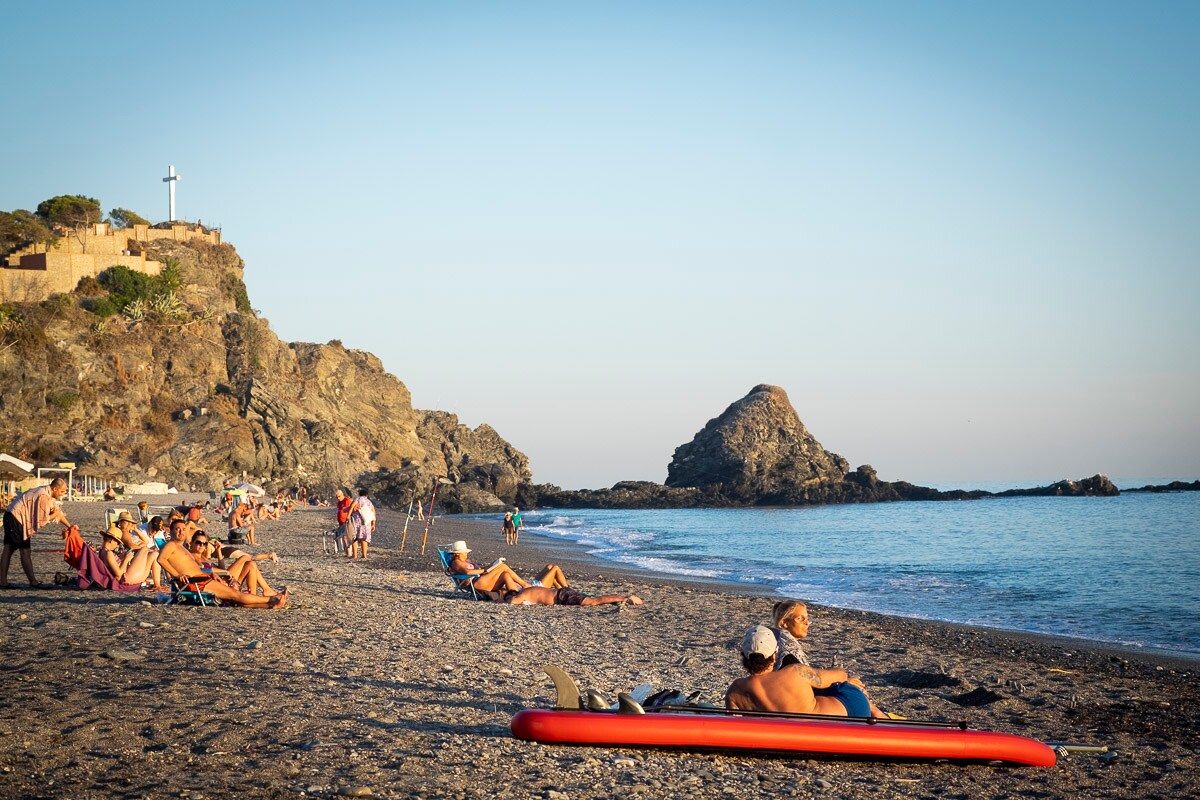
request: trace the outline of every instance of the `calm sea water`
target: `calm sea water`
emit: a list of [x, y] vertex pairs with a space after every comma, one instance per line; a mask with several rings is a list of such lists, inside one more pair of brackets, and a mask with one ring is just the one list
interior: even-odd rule
[[603, 510], [542, 510], [525, 514], [529, 532], [578, 541], [597, 557], [656, 572], [718, 579], [763, 587], [764, 591], [844, 608], [1107, 641], [1200, 655], [1200, 492], [1157, 495], [1128, 494], [1112, 498], [1022, 498], [951, 502], [918, 502], [802, 508], [615, 511]]

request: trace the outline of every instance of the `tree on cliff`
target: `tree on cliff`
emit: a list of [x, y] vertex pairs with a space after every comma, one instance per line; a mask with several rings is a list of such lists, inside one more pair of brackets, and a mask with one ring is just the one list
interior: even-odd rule
[[79, 195], [60, 195], [41, 202], [37, 208], [37, 215], [51, 225], [57, 225], [77, 230], [84, 228], [101, 221], [103, 215], [100, 204], [97, 199]]
[[121, 228], [129, 228], [136, 224], [141, 225], [150, 225], [148, 220], [134, 212], [123, 208], [114, 208], [109, 213], [110, 222], [116, 227]]
[[18, 209], [11, 212], [0, 212], [0, 256], [30, 244], [37, 243], [54, 244], [58, 238], [41, 218], [26, 210]]

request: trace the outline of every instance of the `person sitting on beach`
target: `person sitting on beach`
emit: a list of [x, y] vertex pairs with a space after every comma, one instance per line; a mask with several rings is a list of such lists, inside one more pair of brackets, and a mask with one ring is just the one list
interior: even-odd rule
[[559, 565], [548, 564], [538, 575], [534, 582], [525, 581], [501, 559], [487, 568], [481, 568], [468, 560], [467, 556], [471, 551], [462, 539], [453, 543], [449, 551], [452, 555], [448, 571], [455, 575], [479, 575], [473, 585], [476, 590], [488, 593], [498, 592], [502, 596], [511, 592], [518, 592], [535, 585], [551, 589], [568, 588], [566, 577]]
[[520, 605], [533, 605], [592, 606], [608, 604], [623, 604], [642, 605], [643, 601], [635, 595], [624, 596], [616, 595], [589, 596], [571, 587], [553, 588], [545, 586], [531, 586], [507, 597], [503, 602]]
[[117, 497], [116, 493], [111, 486], [106, 486], [106, 487], [103, 493], [103, 501], [115, 501]]
[[255, 562], [264, 561], [278, 562], [279, 558], [277, 552], [268, 552], [253, 554], [222, 541], [218, 538], [210, 537], [202, 530], [197, 530], [194, 535], [186, 540], [187, 547], [191, 549], [190, 544], [195, 535], [204, 535], [207, 542], [207, 558], [216, 562], [218, 568], [223, 568], [223, 564], [226, 560], [234, 562], [242, 558], [248, 558]]
[[[732, 710], [764, 711], [842, 716], [888, 718], [885, 714], [871, 703], [861, 682], [841, 670], [819, 670], [797, 663], [776, 671], [774, 666], [778, 648], [776, 637], [771, 628], [760, 625], [747, 630], [742, 641], [742, 663], [749, 675], [732, 682], [726, 693], [726, 707]], [[829, 693], [816, 694], [813, 687], [829, 688]], [[830, 677], [837, 677], [836, 681], [828, 682]]]
[[112, 525], [121, 533], [121, 541], [124, 547], [130, 550], [152, 549], [152, 541], [148, 531], [144, 531], [128, 511], [121, 511]]
[[[114, 523], [102, 534], [102, 548], [100, 554], [102, 560], [114, 578], [128, 586], [140, 586], [153, 574], [153, 588], [160, 591], [164, 590], [161, 579], [161, 571], [157, 564], [158, 552], [152, 548], [143, 546], [136, 549], [126, 549], [122, 557], [118, 558], [118, 554], [129, 534], [122, 524]], [[132, 517], [126, 512], [122, 512], [122, 523], [132, 526]]]
[[143, 536], [149, 540], [150, 546], [156, 550], [160, 549], [169, 537], [169, 533], [166, 529], [163, 518], [157, 515], [150, 518], [148, 522], [138, 526], [137, 530], [140, 536]]
[[234, 587], [255, 595], [261, 589], [265, 597], [275, 593], [266, 582], [252, 556], [242, 553], [227, 569], [223, 569], [219, 563], [213, 564], [210, 555], [212, 543], [203, 531], [198, 531], [192, 538], [188, 546], [191, 555], [200, 565], [203, 571], [223, 577], [226, 583]]
[[272, 502], [269, 506], [265, 504], [260, 506], [257, 516], [259, 521], [270, 520], [276, 520], [280, 519], [280, 513], [276, 504]]
[[186, 519], [197, 526], [203, 526], [209, 524], [207, 520], [203, 516], [202, 501], [196, 501], [184, 511]]
[[806, 604], [795, 600], [785, 600], [775, 603], [772, 612], [774, 625], [771, 629], [776, 636], [778, 648], [775, 666], [776, 670], [795, 664], [809, 665], [809, 660], [798, 640], [808, 637], [810, 618]]
[[[203, 563], [206, 559], [197, 558], [184, 546], [184, 524], [178, 521], [172, 527], [172, 539], [165, 544], [159, 555], [159, 563], [167, 573], [177, 580], [186, 581], [197, 590], [209, 593], [224, 602], [239, 606], [277, 609], [286, 606], [288, 594], [286, 587], [277, 592], [263, 582], [255, 587], [264, 590], [263, 595], [240, 591], [221, 580], [211, 571], [206, 572]], [[195, 542], [193, 537], [192, 547], [197, 551], [207, 547], [207, 541]]]
[[243, 543], [251, 545], [255, 544], [254, 516], [249, 503], [239, 503], [233, 509], [229, 515], [227, 524], [229, 529], [228, 538], [229, 542], [233, 544]]

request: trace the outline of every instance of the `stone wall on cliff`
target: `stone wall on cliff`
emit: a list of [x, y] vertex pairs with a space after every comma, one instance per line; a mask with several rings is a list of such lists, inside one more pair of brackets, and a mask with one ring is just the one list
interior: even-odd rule
[[231, 245], [160, 240], [145, 245], [150, 258], [178, 262], [183, 279], [175, 295], [187, 314], [172, 322], [131, 321], [119, 315], [102, 320], [84, 309], [78, 293], [15, 307], [0, 330], [0, 380], [6, 388], [0, 399], [0, 450], [44, 460], [76, 460], [84, 473], [116, 480], [156, 480], [211, 489], [225, 476], [241, 476], [280, 487], [303, 483], [329, 492], [334, 486], [366, 485], [387, 490], [385, 502], [406, 503], [410, 496], [427, 498], [434, 475], [452, 475], [455, 482], [443, 496], [465, 511], [513, 503], [530, 484], [529, 460], [485, 424], [471, 430], [446, 412], [414, 410], [408, 389], [370, 353], [345, 348], [339, 343], [283, 343], [249, 306], [243, 282], [244, 264]]

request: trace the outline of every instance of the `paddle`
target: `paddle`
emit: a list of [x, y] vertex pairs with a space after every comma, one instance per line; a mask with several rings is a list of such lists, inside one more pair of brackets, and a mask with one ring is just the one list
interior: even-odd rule
[[850, 717], [835, 715], [766, 711], [753, 711], [704, 706], [680, 705], [664, 705], [646, 708], [645, 713], [678, 712], [730, 716], [760, 717], [790, 719], [808, 719], [859, 723], [924, 727], [935, 727], [967, 730], [970, 726], [965, 722], [948, 722], [913, 720], [898, 720], [867, 717]]

